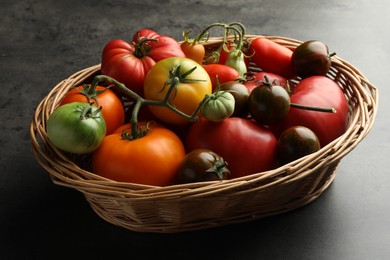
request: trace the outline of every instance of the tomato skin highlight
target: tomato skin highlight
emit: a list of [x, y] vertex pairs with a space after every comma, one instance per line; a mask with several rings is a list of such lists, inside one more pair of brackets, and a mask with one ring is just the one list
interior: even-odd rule
[[[190, 70], [196, 67], [194, 71], [185, 78], [187, 79], [202, 80], [198, 82], [189, 82], [179, 83], [177, 89], [170, 96], [169, 100], [172, 105], [179, 110], [188, 115], [192, 115], [195, 110], [207, 94], [211, 94], [212, 88], [210, 77], [201, 65], [188, 58], [178, 57], [171, 57], [163, 60], [159, 62], [151, 69], [146, 78], [144, 86], [145, 98], [150, 100], [159, 101], [163, 101], [171, 84], [165, 85], [169, 77], [169, 71], [180, 65], [180, 69], [182, 73]], [[173, 124], [188, 124], [190, 121], [177, 114], [166, 107], [150, 105], [149, 108], [152, 113], [159, 119], [166, 123]]]
[[95, 99], [89, 100], [87, 96], [80, 92], [83, 90], [83, 86], [78, 86], [67, 93], [63, 100], [61, 101], [60, 106], [68, 103], [75, 102], [81, 102], [88, 103], [92, 102], [92, 105], [102, 107], [101, 112], [104, 118], [106, 125], [106, 135], [110, 134], [119, 127], [124, 124], [125, 116], [125, 111], [122, 103], [118, 96], [114, 92], [107, 88], [102, 86], [97, 86], [96, 89], [98, 91], [103, 91], [97, 95], [98, 105]]
[[[175, 185], [175, 174], [181, 162], [185, 155], [184, 145], [176, 134], [164, 127], [158, 124], [149, 126], [151, 131], [145, 136], [132, 141], [122, 139], [121, 135], [121, 131], [125, 129], [130, 129], [130, 124], [126, 124], [118, 129], [112, 134], [105, 137], [102, 143], [98, 149], [94, 151], [92, 158], [92, 171], [99, 175], [115, 181], [141, 184], [159, 186]], [[142, 122], [138, 125], [146, 125], [146, 122]]]
[[272, 169], [276, 167], [278, 162], [277, 155], [277, 140], [273, 133], [267, 128], [251, 120], [235, 117], [231, 117], [217, 123], [209, 121], [203, 119], [192, 124], [186, 136], [185, 143], [187, 151], [191, 151], [200, 148], [210, 149], [222, 157], [228, 164], [231, 174], [228, 178], [235, 178]]
[[[57, 107], [52, 113], [47, 121], [46, 129], [49, 140], [57, 147], [67, 152], [78, 154], [85, 154], [94, 151], [101, 143], [106, 133], [106, 125], [102, 115], [98, 108], [87, 103], [79, 102], [73, 102]], [[85, 119], [80, 118], [83, 109], [87, 108], [91, 106], [91, 110], [94, 115]]]

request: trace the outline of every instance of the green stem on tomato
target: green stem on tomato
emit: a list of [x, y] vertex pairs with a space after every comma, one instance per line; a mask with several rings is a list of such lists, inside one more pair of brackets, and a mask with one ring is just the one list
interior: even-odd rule
[[305, 110], [316, 111], [320, 112], [335, 113], [338, 111], [334, 108], [319, 107], [313, 106], [308, 106], [294, 103], [290, 103], [290, 107], [292, 107]]

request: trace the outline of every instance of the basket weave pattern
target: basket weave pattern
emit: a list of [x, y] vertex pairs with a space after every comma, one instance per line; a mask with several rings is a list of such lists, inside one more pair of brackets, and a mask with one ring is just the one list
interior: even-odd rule
[[[334, 55], [331, 69], [327, 76], [337, 82], [348, 100], [350, 117], [348, 129], [343, 135], [315, 153], [307, 156], [276, 169], [231, 180], [177, 185], [165, 187], [158, 187], [136, 184], [115, 182], [96, 175], [89, 171], [89, 156], [76, 156], [65, 153], [52, 145], [48, 139], [46, 131], [46, 121], [68, 91], [72, 88], [86, 82], [100, 72], [100, 64], [79, 71], [57, 84], [41, 102], [38, 106], [30, 127], [33, 153], [38, 162], [50, 175], [54, 183], [81, 191], [94, 210], [100, 217], [111, 223], [134, 231], [166, 233], [196, 230], [252, 220], [289, 211], [307, 204], [319, 197], [333, 181], [338, 163], [347, 154], [369, 133], [376, 115], [378, 95], [375, 87], [354, 66]], [[293, 39], [271, 36], [262, 36], [292, 49], [296, 48], [301, 42]], [[211, 38], [205, 45], [206, 49], [213, 50], [221, 43], [221, 38]], [[255, 35], [247, 35], [246, 38], [260, 37]], [[257, 67], [250, 68], [255, 71]]]

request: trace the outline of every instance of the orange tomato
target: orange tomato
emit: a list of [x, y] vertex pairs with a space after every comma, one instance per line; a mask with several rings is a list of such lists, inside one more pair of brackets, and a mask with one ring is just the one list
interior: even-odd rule
[[[92, 171], [97, 174], [112, 180], [123, 182], [135, 183], [158, 186], [165, 186], [174, 184], [176, 171], [185, 155], [185, 151], [183, 143], [175, 133], [159, 124], [150, 124], [148, 133], [139, 139], [131, 140], [122, 139], [122, 131], [130, 132], [131, 125], [129, 123], [117, 129], [113, 134], [105, 137], [98, 149], [93, 152], [92, 161]], [[139, 127], [146, 127], [147, 122], [140, 122]]]
[[[145, 78], [144, 87], [144, 94], [146, 99], [157, 101], [161, 101], [164, 100], [171, 85], [168, 81], [170, 78], [173, 71], [181, 79], [177, 87], [172, 93], [169, 98], [169, 101], [175, 108], [188, 115], [192, 115], [199, 104], [204, 98], [206, 94], [211, 94], [212, 88], [210, 77], [204, 68], [196, 62], [188, 58], [178, 57], [172, 57], [160, 61], [154, 65]], [[166, 107], [150, 105], [149, 107], [151, 111], [158, 119], [171, 124], [183, 124], [191, 122]], [[182, 75], [194, 68], [196, 69], [189, 74], [184, 76]], [[194, 80], [201, 80], [199, 81], [192, 81]]]
[[202, 44], [198, 43], [195, 43], [187, 41], [183, 41], [180, 45], [180, 46], [186, 57], [191, 59], [195, 61], [200, 64], [202, 64], [205, 56], [205, 48]]
[[124, 124], [125, 115], [125, 111], [122, 103], [118, 96], [114, 92], [107, 88], [102, 86], [96, 86], [96, 92], [91, 95], [96, 95], [96, 98], [88, 98], [89, 93], [87, 93], [88, 89], [91, 85], [87, 85], [83, 86], [79, 86], [73, 89], [67, 93], [59, 105], [62, 105], [73, 102], [79, 102], [88, 103], [92, 102], [96, 106], [101, 106], [102, 108], [101, 112], [106, 123], [107, 130], [105, 135], [108, 135], [114, 132], [114, 130]]

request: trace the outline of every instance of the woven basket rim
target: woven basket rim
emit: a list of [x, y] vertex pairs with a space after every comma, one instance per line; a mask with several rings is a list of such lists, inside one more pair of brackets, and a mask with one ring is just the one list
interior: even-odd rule
[[[86, 78], [100, 72], [100, 63], [79, 71], [58, 83], [39, 104], [30, 126], [30, 131], [34, 156], [38, 161], [50, 174], [54, 183], [76, 189], [86, 193], [94, 193], [103, 196], [122, 196], [133, 199], [166, 198], [189, 198], [198, 196], [205, 193], [224, 192], [231, 190], [238, 190], [253, 186], [262, 189], [285, 182], [293, 181], [311, 173], [310, 168], [325, 167], [329, 164], [339, 160], [356, 147], [365, 137], [369, 132], [374, 122], [378, 107], [378, 93], [376, 87], [355, 67], [338, 56], [332, 56], [332, 69], [341, 72], [351, 81], [354, 88], [354, 97], [357, 103], [351, 122], [346, 132], [338, 138], [322, 148], [317, 152], [304, 157], [275, 169], [229, 180], [175, 185], [163, 187], [159, 187], [140, 184], [115, 182], [104, 178], [82, 169], [75, 163], [70, 160], [67, 155], [50, 144], [42, 125], [49, 115], [58, 104], [61, 98], [70, 88], [83, 82]], [[277, 36], [246, 35], [247, 40], [259, 37], [264, 37], [291, 48], [295, 48], [301, 41], [289, 38]], [[213, 36], [204, 46], [209, 46], [221, 42], [222, 38]], [[267, 183], [267, 178], [279, 176], [277, 180]], [[55, 158], [47, 155], [47, 151], [57, 154]], [[72, 175], [72, 171], [78, 173]], [[267, 184], [257, 186], [262, 183]], [[65, 177], [64, 172], [68, 174]]]

